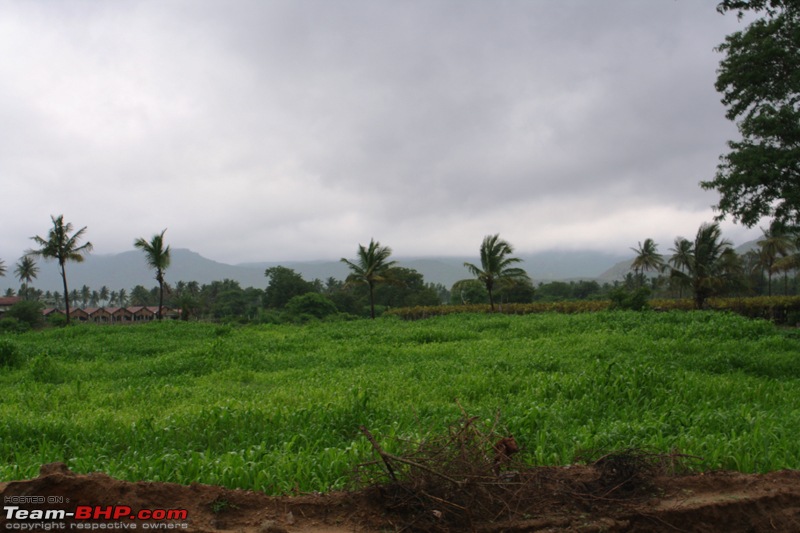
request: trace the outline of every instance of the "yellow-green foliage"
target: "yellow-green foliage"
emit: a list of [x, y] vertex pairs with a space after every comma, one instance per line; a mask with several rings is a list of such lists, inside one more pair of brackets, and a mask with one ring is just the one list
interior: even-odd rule
[[[751, 318], [763, 318], [779, 323], [786, 323], [788, 317], [795, 313], [800, 313], [800, 296], [774, 296], [770, 297], [713, 298], [706, 301], [707, 310], [730, 311]], [[603, 311], [609, 309], [610, 302], [605, 300], [576, 300], [556, 302], [521, 304], [505, 304], [497, 306], [494, 312], [506, 314], [529, 314], [555, 312], [568, 314]], [[421, 306], [388, 310], [384, 314], [388, 316], [397, 316], [401, 318], [413, 320], [460, 313], [492, 313], [489, 305], [449, 305], [447, 306]], [[649, 307], [657, 311], [676, 310], [694, 310], [694, 303], [693, 299], [654, 299], [649, 301]]]

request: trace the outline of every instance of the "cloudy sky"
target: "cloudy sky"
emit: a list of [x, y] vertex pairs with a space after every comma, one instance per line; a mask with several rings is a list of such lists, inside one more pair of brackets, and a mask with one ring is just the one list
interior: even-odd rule
[[[84, 225], [98, 255], [130, 250], [135, 237], [150, 237], [167, 227], [167, 243], [226, 263], [354, 257], [357, 245], [375, 238], [402, 257], [475, 254], [484, 234], [499, 233], [522, 253], [550, 249], [596, 249], [621, 252], [652, 236], [665, 254], [676, 235], [692, 236], [701, 222], [712, 220], [717, 194], [701, 190], [697, 182], [712, 177], [726, 141], [737, 136], [713, 86], [720, 55], [713, 50], [727, 34], [745, 26], [732, 15], [718, 15], [715, 0], [184, 0], [56, 1], [0, 0], [0, 188], [3, 200], [0, 256], [10, 268], [37, 235], [46, 236], [51, 216], [61, 214], [78, 228]], [[724, 234], [738, 244], [760, 234], [726, 222]]]

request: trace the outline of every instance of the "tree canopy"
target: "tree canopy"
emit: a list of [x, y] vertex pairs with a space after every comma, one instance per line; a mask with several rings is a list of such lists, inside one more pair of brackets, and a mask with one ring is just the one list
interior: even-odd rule
[[351, 272], [346, 281], [348, 283], [354, 283], [363, 282], [369, 287], [370, 307], [370, 312], [371, 318], [375, 319], [374, 296], [374, 290], [376, 283], [388, 281], [387, 271], [397, 263], [388, 260], [392, 252], [390, 247], [382, 246], [372, 238], [367, 248], [359, 244], [357, 260], [353, 261], [343, 258], [340, 260], [350, 268]]
[[675, 242], [675, 254], [670, 260], [670, 264], [674, 265], [671, 271], [671, 276], [690, 286], [694, 294], [695, 305], [697, 309], [702, 309], [707, 298], [720, 294], [730, 286], [733, 280], [739, 273], [740, 268], [737, 256], [730, 241], [722, 238], [720, 228], [717, 223], [705, 223], [700, 226], [693, 242], [679, 237]]
[[719, 66], [716, 88], [722, 95], [722, 102], [727, 108], [726, 117], [737, 124], [741, 139], [728, 142], [729, 152], [721, 156], [714, 180], [700, 182], [703, 189], [716, 189], [721, 195], [717, 208], [720, 218], [729, 215], [751, 228], [763, 217], [773, 217], [779, 224], [800, 225], [800, 94], [800, 0], [725, 0], [717, 8], [722, 14], [734, 10], [741, 18], [747, 10], [764, 15], [741, 31], [730, 34], [717, 49], [725, 55]]
[[169, 266], [171, 261], [170, 250], [170, 245], [164, 246], [164, 236], [166, 228], [161, 233], [153, 236], [150, 241], [140, 238], [135, 240], [134, 246], [145, 253], [148, 266], [156, 270], [156, 274], [155, 278], [159, 284], [159, 304], [157, 314], [158, 319], [162, 318], [163, 299], [165, 279], [164, 278], [164, 272]]
[[318, 292], [319, 287], [313, 283], [305, 280], [301, 275], [292, 269], [280, 265], [265, 269], [265, 276], [269, 278], [269, 282], [264, 294], [264, 303], [266, 307], [278, 309], [284, 308], [290, 300], [297, 296], [299, 296], [309, 293]]
[[481, 244], [480, 253], [481, 263], [480, 267], [465, 261], [464, 266], [480, 281], [484, 284], [488, 293], [490, 306], [494, 311], [494, 298], [493, 291], [496, 285], [509, 283], [514, 281], [529, 280], [527, 273], [523, 269], [511, 266], [522, 261], [518, 258], [512, 257], [513, 247], [506, 241], [499, 238], [499, 234], [486, 236]]
[[657, 252], [658, 245], [650, 238], [646, 238], [643, 244], [638, 242], [638, 248], [630, 248], [637, 254], [631, 265], [631, 267], [637, 275], [640, 286], [644, 284], [644, 273], [651, 270], [660, 271], [665, 267], [663, 256]]
[[60, 274], [63, 282], [66, 317], [67, 324], [70, 319], [69, 293], [65, 268], [66, 261], [83, 262], [85, 253], [91, 252], [93, 247], [90, 241], [80, 245], [78, 244], [86, 230], [85, 226], [71, 235], [73, 228], [72, 223], [64, 223], [62, 214], [57, 217], [51, 216], [53, 227], [49, 230], [47, 239], [37, 236], [31, 237], [41, 248], [27, 251], [28, 255], [37, 255], [49, 259], [54, 259], [58, 261]]

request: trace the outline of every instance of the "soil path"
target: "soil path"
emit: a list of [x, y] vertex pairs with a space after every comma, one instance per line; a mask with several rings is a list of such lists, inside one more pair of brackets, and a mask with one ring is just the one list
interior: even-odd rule
[[[435, 510], [427, 520], [391, 512], [377, 489], [354, 492], [272, 497], [260, 493], [196, 484], [187, 486], [165, 483], [120, 481], [103, 474], [76, 475], [60, 463], [43, 466], [41, 474], [37, 479], [0, 483], [5, 508], [0, 523], [1, 531], [79, 530], [88, 524], [106, 524], [95, 528], [148, 530], [152, 528], [199, 532], [274, 533], [326, 533], [400, 531], [462, 531], [465, 526], [449, 526], [445, 514]], [[542, 494], [537, 507], [509, 521], [482, 520], [471, 523], [467, 530], [486, 532], [561, 531], [590, 532], [800, 532], [800, 471], [780, 471], [758, 476], [724, 472], [658, 477], [648, 481], [646, 488], [623, 496], [606, 497], [585, 491], [594, 474], [590, 465], [545, 469], [547, 482], [541, 484]], [[133, 510], [186, 509], [186, 518], [156, 522], [123, 519], [76, 522], [35, 519], [33, 512], [23, 519], [18, 515], [9, 517], [9, 506], [30, 511], [34, 509], [62, 509], [74, 512], [77, 505], [96, 506], [127, 506]]]

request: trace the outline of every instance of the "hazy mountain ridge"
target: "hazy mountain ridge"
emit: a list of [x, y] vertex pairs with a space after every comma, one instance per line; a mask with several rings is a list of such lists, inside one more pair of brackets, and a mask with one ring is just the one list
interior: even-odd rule
[[[196, 281], [201, 284], [227, 279], [238, 281], [242, 287], [265, 288], [269, 280], [263, 275], [267, 268], [279, 265], [294, 269], [308, 280], [334, 278], [344, 280], [349, 273], [347, 266], [339, 261], [284, 261], [232, 264], [219, 263], [187, 249], [172, 249], [172, 262], [165, 275], [168, 283]], [[628, 271], [632, 257], [595, 251], [573, 251], [556, 250], [517, 255], [523, 261], [520, 266], [528, 272], [535, 284], [558, 280], [594, 279], [602, 282], [622, 279]], [[85, 284], [95, 291], [105, 286], [112, 290], [124, 289], [128, 291], [139, 284], [149, 289], [157, 285], [153, 272], [146, 264], [144, 254], [136, 249], [116, 254], [89, 254], [83, 263], [68, 263], [66, 267], [69, 289], [79, 289]], [[458, 280], [471, 277], [463, 265], [464, 262], [479, 263], [478, 257], [425, 257], [395, 258], [399, 266], [420, 271], [427, 283], [440, 283], [449, 288]], [[39, 290], [63, 291], [56, 262], [37, 259], [40, 275], [31, 285]], [[19, 289], [19, 281], [13, 276], [14, 264], [6, 260], [7, 272], [5, 277], [0, 278], [0, 290]], [[750, 249], [754, 243], [745, 243], [737, 249]]]

